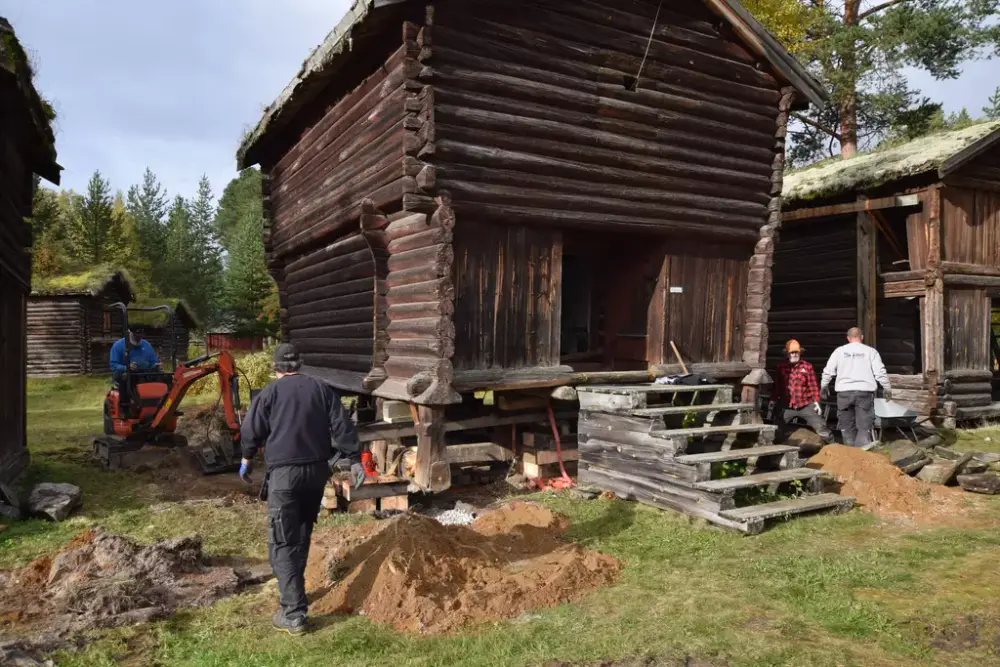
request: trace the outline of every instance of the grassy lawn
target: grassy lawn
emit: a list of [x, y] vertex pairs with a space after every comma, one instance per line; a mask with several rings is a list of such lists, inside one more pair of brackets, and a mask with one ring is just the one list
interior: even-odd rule
[[[538, 498], [572, 519], [569, 537], [625, 560], [621, 581], [574, 604], [528, 614], [516, 621], [487, 624], [441, 638], [403, 635], [359, 617], [316, 618], [318, 630], [301, 640], [273, 634], [268, 623], [276, 602], [272, 585], [200, 609], [184, 611], [165, 621], [95, 634], [86, 649], [55, 655], [58, 665], [295, 666], [541, 665], [553, 659], [584, 663], [642, 655], [659, 656], [662, 665], [763, 666], [1000, 665], [1000, 532], [995, 524], [978, 530], [920, 529], [882, 524], [862, 511], [797, 519], [750, 538], [712, 528], [679, 515], [614, 500], [577, 501], [551, 493]], [[261, 556], [265, 554], [264, 509], [258, 504], [177, 503], [175, 491], [152, 473], [110, 473], [94, 467], [89, 458], [89, 435], [99, 432], [103, 380], [32, 381], [29, 422], [33, 461], [27, 480], [71, 481], [84, 488], [85, 506], [66, 524], [25, 521], [0, 534], [0, 567], [13, 567], [62, 544], [83, 527], [97, 523], [142, 540], [199, 531], [209, 552]], [[959, 446], [983, 448], [982, 443], [1000, 443], [1000, 430], [960, 435]], [[1000, 498], [990, 499], [994, 519], [1000, 520]], [[344, 519], [327, 516], [322, 522], [332, 524]]]

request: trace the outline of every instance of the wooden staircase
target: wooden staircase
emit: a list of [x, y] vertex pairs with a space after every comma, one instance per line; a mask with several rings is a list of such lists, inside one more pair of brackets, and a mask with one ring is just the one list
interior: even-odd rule
[[704, 385], [692, 386], [647, 384], [622, 386], [602, 385], [578, 387], [580, 406], [578, 437], [580, 485], [610, 491], [619, 496], [662, 508], [677, 510], [747, 534], [758, 534], [767, 521], [820, 510], [847, 511], [856, 499], [822, 491], [823, 472], [805, 467], [797, 446], [773, 444], [776, 427], [758, 422], [754, 404], [733, 402], [733, 385]]

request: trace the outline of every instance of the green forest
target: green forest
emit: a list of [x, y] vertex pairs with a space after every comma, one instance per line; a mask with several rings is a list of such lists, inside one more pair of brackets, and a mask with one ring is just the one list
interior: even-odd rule
[[70, 190], [55, 191], [36, 184], [32, 223], [33, 235], [33, 278], [37, 281], [84, 272], [99, 264], [127, 270], [142, 299], [172, 298], [184, 300], [205, 326], [224, 327], [245, 335], [272, 335], [277, 325], [277, 291], [266, 267], [262, 241], [263, 217], [260, 171], [247, 168], [228, 184], [217, 201], [207, 177], [201, 179], [194, 197], [170, 196], [152, 171], [147, 168], [140, 182], [117, 191], [98, 170], [93, 173], [83, 194]]

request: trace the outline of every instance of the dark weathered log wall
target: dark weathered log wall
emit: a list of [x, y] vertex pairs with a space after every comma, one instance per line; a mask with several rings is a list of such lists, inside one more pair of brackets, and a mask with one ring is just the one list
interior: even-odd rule
[[400, 47], [381, 68], [336, 103], [276, 164], [266, 167], [264, 183], [266, 225], [265, 240], [269, 269], [279, 285], [282, 338], [296, 343], [304, 353], [306, 365], [344, 390], [365, 391], [374, 366], [384, 362], [385, 326], [376, 326], [377, 315], [384, 314], [384, 277], [387, 272], [388, 251], [372, 247], [359, 229], [365, 199], [371, 207], [395, 212], [401, 208], [403, 193], [404, 120], [406, 115], [407, 81], [420, 73], [411, 42]]
[[462, 221], [456, 227], [454, 272], [455, 288], [455, 320], [456, 338], [454, 364], [456, 369], [514, 368], [559, 365], [562, 243], [560, 231], [532, 228], [519, 225], [491, 225]]
[[507, 2], [441, 2], [435, 7], [433, 57], [426, 62], [435, 100], [435, 163], [438, 188], [450, 191], [459, 220], [492, 221], [507, 224], [549, 224], [656, 233], [700, 234], [711, 239], [755, 240], [766, 219], [771, 186], [776, 111], [780, 95], [777, 84], [732, 37], [715, 29], [716, 20], [700, 2], [673, 3], [662, 14], [637, 91], [625, 89], [626, 77], [636, 75], [645, 52], [658, 3], [648, 0], [625, 3], [529, 0], [512, 11]]
[[[81, 304], [85, 311], [85, 340], [85, 373], [104, 374], [110, 373], [110, 351], [112, 344], [123, 336], [123, 317], [119, 309], [108, 309], [109, 305], [120, 300], [121, 294], [81, 300]], [[150, 340], [156, 349], [156, 343]]]
[[27, 374], [35, 377], [85, 374], [88, 370], [87, 329], [86, 308], [82, 299], [74, 297], [31, 297], [27, 305]]
[[850, 327], [857, 325], [857, 229], [854, 215], [844, 217], [789, 224], [783, 227], [774, 255], [774, 273], [769, 320], [768, 368], [774, 369], [784, 356], [784, 343], [792, 337], [807, 349], [805, 357], [820, 369], [836, 347], [846, 343], [845, 334]]
[[25, 343], [25, 303], [30, 281], [30, 230], [23, 218], [31, 209], [32, 193], [32, 176], [16, 145], [15, 129], [4, 120], [0, 134], [0, 244], [0, 398], [0, 481], [9, 482], [26, 466], [28, 457], [26, 448], [25, 377], [26, 352]]
[[[0, 482], [8, 483], [26, 466], [28, 457], [25, 445], [26, 431], [26, 417], [25, 374], [26, 352], [25, 323], [27, 286], [8, 271], [4, 263], [0, 262], [0, 394], [3, 398], [0, 402]], [[5, 226], [7, 221], [2, 220], [0, 226]]]

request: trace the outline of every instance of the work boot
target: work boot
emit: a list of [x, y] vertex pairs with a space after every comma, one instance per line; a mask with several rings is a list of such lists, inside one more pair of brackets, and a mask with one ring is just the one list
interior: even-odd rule
[[306, 633], [307, 630], [306, 617], [299, 617], [292, 619], [287, 619], [281, 611], [277, 611], [272, 618], [273, 627], [277, 630], [289, 633], [294, 636], [300, 636]]

